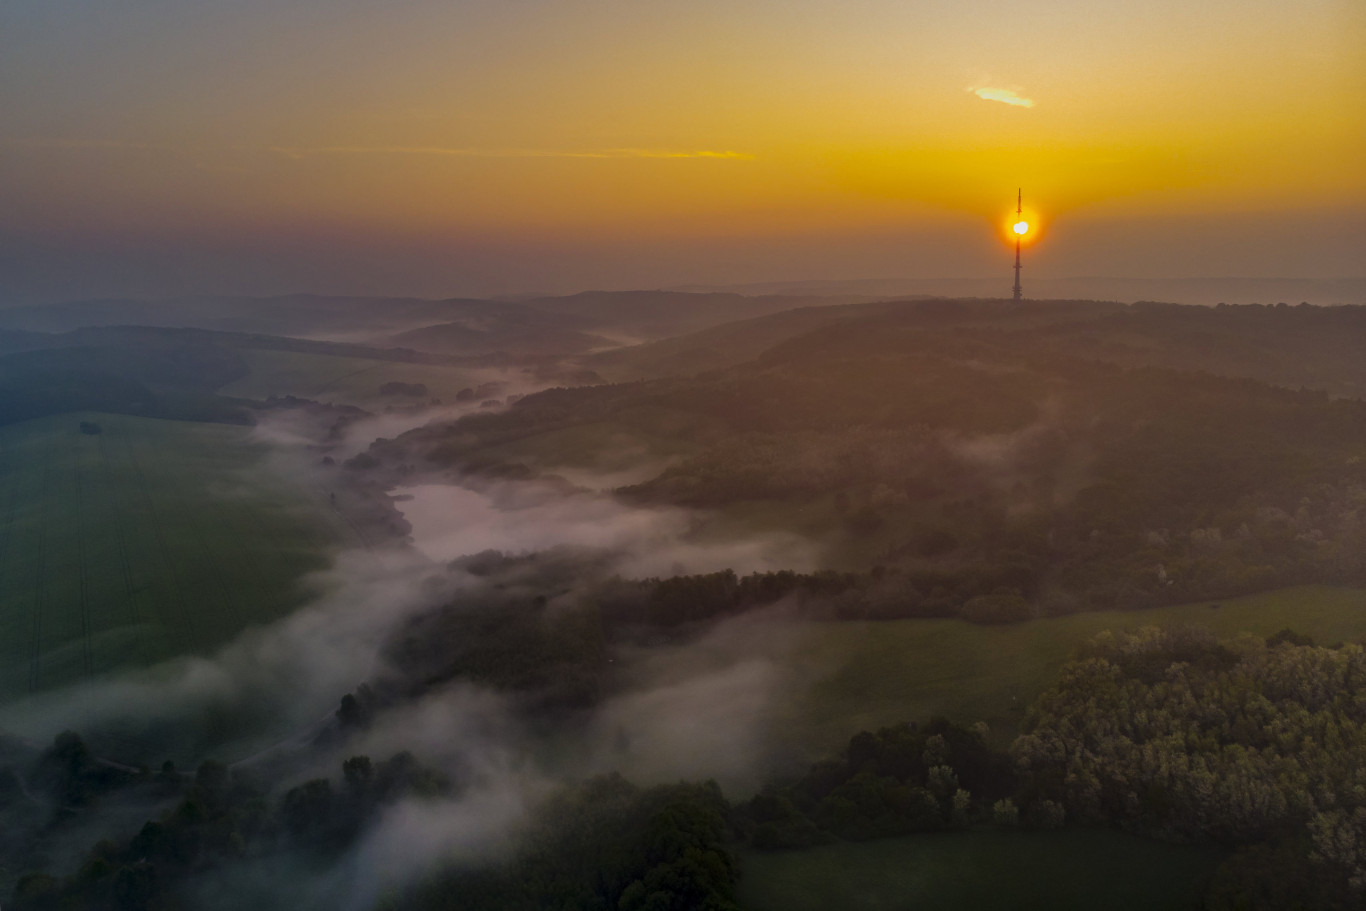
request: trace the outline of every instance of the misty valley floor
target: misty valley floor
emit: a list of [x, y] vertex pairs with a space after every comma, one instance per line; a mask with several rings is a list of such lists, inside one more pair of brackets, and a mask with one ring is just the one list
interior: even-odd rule
[[[345, 893], [339, 874], [369, 888], [362, 905], [378, 903], [370, 851], [486, 861], [545, 796], [617, 773], [650, 793], [650, 784], [715, 779], [737, 819], [725, 849], [741, 859], [740, 904], [746, 909], [1193, 908], [1238, 843], [1180, 845], [1129, 834], [1178, 832], [1124, 815], [1070, 816], [1113, 828], [1050, 828], [1034, 815], [1043, 791], [935, 790], [934, 827], [913, 814], [945, 764], [918, 741], [899, 779], [880, 766], [847, 792], [884, 796], [890, 810], [867, 828], [839, 818], [823, 802], [873, 766], [857, 764], [850, 738], [950, 726], [1011, 767], [1008, 753], [1099, 635], [1145, 627], [1210, 631], [1190, 636], [1212, 666], [1158, 650], [1153, 681], [1267, 654], [1346, 663], [1366, 636], [1366, 594], [1353, 545], [1366, 497], [1359, 402], [1295, 390], [1313, 382], [1346, 397], [1361, 380], [1344, 342], [1312, 370], [1299, 363], [1323, 338], [1355, 339], [1366, 323], [1353, 312], [1187, 309], [1063, 303], [1020, 310], [989, 302], [814, 306], [617, 351], [593, 351], [599, 298], [545, 302], [559, 333], [528, 332], [523, 359], [447, 349], [464, 344], [479, 321], [458, 320], [402, 333], [433, 351], [117, 327], [80, 336], [114, 377], [54, 387], [45, 369], [79, 372], [93, 356], [63, 336], [0, 338], [20, 348], [6, 375], [30, 398], [69, 410], [0, 426], [0, 713], [21, 771], [62, 726], [134, 779], [132, 799], [40, 825], [45, 854], [21, 852], [0, 894], [26, 869], [47, 868], [71, 896], [86, 895], [81, 860], [101, 836], [119, 841], [116, 864], [135, 863], [145, 841], [130, 841], [149, 818], [194, 833], [198, 810], [170, 818], [158, 800], [197, 805], [211, 815], [229, 805], [223, 782], [238, 780], [243, 801], [213, 830], [225, 838], [224, 869], [241, 860], [228, 834], [260, 850], [303, 844], [323, 831], [309, 822], [343, 806], [341, 829], [361, 838], [298, 882], [300, 896]], [[770, 790], [848, 763], [849, 778], [799, 805], [821, 846], [760, 852], [758, 830], [797, 818], [745, 816]], [[354, 754], [386, 767], [436, 803], [405, 802], [387, 817]], [[120, 381], [146, 383], [131, 415], [73, 407]], [[98, 777], [15, 778], [79, 807]], [[1246, 335], [1211, 358], [1188, 330]], [[469, 302], [409, 302], [426, 319], [468, 310]], [[991, 804], [1015, 792], [1023, 829]], [[207, 909], [197, 867], [180, 882]], [[1007, 603], [1010, 616], [973, 614], [972, 603]], [[1262, 356], [1285, 336], [1296, 339], [1276, 362]], [[633, 851], [622, 846], [597, 859], [606, 869]], [[545, 353], [548, 338], [573, 345], [556, 360]], [[289, 303], [258, 308], [272, 318], [289, 316]]]

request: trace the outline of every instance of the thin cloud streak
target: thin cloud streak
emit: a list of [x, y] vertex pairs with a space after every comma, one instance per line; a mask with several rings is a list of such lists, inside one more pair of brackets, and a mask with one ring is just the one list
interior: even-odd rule
[[[756, 155], [732, 150], [686, 150], [639, 148], [620, 148], [577, 150], [535, 149], [507, 149], [467, 147], [423, 146], [337, 146], [303, 147], [275, 145], [263, 147], [229, 146], [224, 150], [234, 152], [267, 152], [296, 160], [317, 156], [352, 155], [399, 155], [483, 158], [648, 159], [687, 159], [754, 160]], [[53, 151], [70, 150], [111, 150], [204, 153], [206, 148], [187, 149], [165, 144], [132, 142], [119, 140], [51, 139], [0, 140], [0, 147]]]
[[143, 151], [176, 151], [175, 147], [163, 144], [134, 142], [118, 140], [56, 139], [39, 138], [41, 139], [16, 139], [0, 140], [0, 147], [15, 149], [25, 149], [55, 151], [66, 150], [120, 150]]
[[323, 155], [404, 155], [492, 158], [662, 159], [704, 159], [753, 160], [755, 155], [729, 150], [682, 150], [631, 148], [584, 150], [504, 149], [428, 146], [335, 146], [304, 148], [297, 147], [273, 146], [270, 151], [295, 159]]
[[998, 102], [1032, 109], [1035, 103], [1032, 99], [1020, 96], [1017, 89], [993, 87], [969, 87], [967, 91], [984, 100]]

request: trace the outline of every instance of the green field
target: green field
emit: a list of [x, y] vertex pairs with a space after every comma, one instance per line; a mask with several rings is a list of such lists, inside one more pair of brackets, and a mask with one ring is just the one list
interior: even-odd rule
[[987, 721], [995, 744], [1004, 747], [1015, 736], [1026, 709], [1079, 647], [1100, 632], [1150, 625], [1204, 626], [1225, 639], [1246, 631], [1264, 637], [1288, 626], [1322, 644], [1366, 640], [1366, 591], [1308, 585], [1223, 601], [1217, 609], [1207, 603], [1125, 612], [1094, 612], [1001, 626], [982, 626], [959, 620], [908, 620], [877, 622], [795, 622], [769, 634], [715, 637], [677, 652], [675, 668], [719, 667], [757, 657], [772, 660], [784, 680], [767, 716], [770, 739], [781, 751], [807, 760], [830, 754], [861, 730], [942, 715], [963, 724]]
[[284, 351], [245, 349], [240, 352], [248, 362], [249, 375], [218, 390], [223, 395], [262, 399], [270, 395], [291, 395], [342, 404], [372, 405], [377, 402], [402, 403], [403, 399], [383, 398], [378, 391], [380, 386], [391, 381], [426, 384], [430, 396], [452, 404], [458, 391], [488, 381], [490, 372], [436, 364], [412, 364], [400, 362]]
[[[172, 655], [209, 650], [248, 626], [269, 621], [297, 606], [306, 595], [298, 583], [302, 574], [327, 566], [329, 549], [353, 535], [327, 503], [323, 492], [296, 489], [258, 469], [263, 450], [249, 440], [248, 428], [97, 414], [67, 414], [0, 427], [0, 701], [105, 673], [120, 666], [149, 663]], [[96, 422], [104, 432], [90, 436], [79, 431], [80, 421]]]
[[1039, 910], [1175, 911], [1198, 908], [1206, 881], [1223, 856], [1218, 848], [1165, 844], [1117, 832], [1101, 830], [1064, 830], [1055, 832], [983, 831], [915, 836], [778, 853], [745, 853], [739, 896], [741, 905], [750, 911], [911, 911], [918, 908], [939, 911], [1028, 911]]

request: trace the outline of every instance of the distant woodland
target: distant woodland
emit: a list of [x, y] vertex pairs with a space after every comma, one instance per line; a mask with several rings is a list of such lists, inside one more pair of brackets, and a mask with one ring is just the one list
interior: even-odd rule
[[[778, 852], [826, 843], [988, 827], [1047, 829], [1068, 825], [1115, 826], [1165, 838], [1223, 844], [1227, 852], [1204, 897], [1207, 909], [1359, 908], [1366, 882], [1366, 784], [1359, 757], [1366, 748], [1366, 655], [1360, 645], [1318, 646], [1289, 630], [1265, 640], [1248, 637], [1222, 642], [1199, 632], [1146, 628], [1132, 634], [1099, 636], [1030, 710], [1027, 729], [1005, 752], [988, 745], [985, 728], [967, 729], [941, 719], [856, 734], [842, 753], [739, 803], [730, 803], [713, 782], [640, 789], [614, 774], [563, 788], [542, 802], [521, 848], [499, 864], [447, 871], [408, 892], [392, 894], [387, 908], [733, 909], [740, 869], [734, 853], [739, 847]], [[11, 824], [1, 845], [6, 863], [34, 863], [49, 831], [73, 825], [104, 802], [138, 792], [169, 807], [125, 840], [100, 842], [75, 874], [62, 880], [39, 872], [20, 878], [12, 903], [18, 909], [183, 908], [200, 877], [283, 857], [296, 864], [324, 863], [346, 851], [378, 812], [399, 800], [444, 800], [463, 786], [401, 754], [379, 763], [358, 755], [344, 762], [341, 779], [315, 778], [277, 794], [251, 776], [208, 761], [189, 776], [168, 765], [159, 771], [113, 770], [96, 762], [76, 734], [66, 733], [30, 765], [0, 769], [0, 798]], [[352, 696], [339, 712], [351, 724], [365, 724], [365, 710]]]
[[[90, 412], [246, 424], [275, 409], [322, 428], [303, 451], [325, 479], [328, 510], [362, 500], [397, 529], [392, 488], [446, 482], [485, 491], [532, 480], [564, 495], [586, 495], [569, 478], [641, 469], [603, 497], [624, 508], [669, 510], [738, 534], [788, 534], [812, 543], [815, 566], [626, 577], [606, 549], [577, 546], [468, 554], [431, 570], [461, 578], [368, 642], [378, 669], [337, 697], [336, 710], [283, 754], [288, 775], [205, 760], [193, 770], [120, 764], [96, 755], [75, 730], [39, 747], [0, 737], [0, 869], [16, 886], [4, 906], [30, 911], [218, 908], [227, 894], [264, 909], [291, 903], [274, 885], [332, 880], [389, 812], [460, 799], [478, 773], [435, 769], [404, 750], [354, 751], [394, 713], [462, 687], [495, 697], [505, 723], [553, 744], [631, 688], [630, 661], [703, 641], [726, 621], [749, 613], [836, 625], [942, 617], [995, 627], [1084, 612], [1198, 604], [1299, 584], [1366, 585], [1366, 307], [1189, 307], [1073, 302], [926, 301], [823, 304], [709, 294], [690, 315], [672, 291], [640, 297], [596, 294], [507, 305], [484, 301], [390, 301], [392, 317], [362, 345], [256, 335], [267, 330], [352, 332], [365, 315], [357, 302], [293, 297], [245, 311], [239, 326], [223, 301], [199, 301], [194, 328], [109, 326], [121, 314], [165, 315], [154, 307], [112, 301], [11, 315], [18, 328], [0, 332], [0, 425], [71, 413], [71, 434], [102, 434]], [[965, 718], [919, 718], [853, 735], [836, 755], [771, 770], [757, 793], [727, 794], [711, 780], [644, 786], [612, 772], [536, 789], [517, 837], [478, 862], [448, 863], [375, 897], [378, 908], [735, 911], [744, 857], [926, 833], [1102, 827], [1211, 848], [1218, 866], [1201, 899], [1207, 911], [1361, 908], [1366, 901], [1366, 656], [1359, 642], [1315, 642], [1295, 630], [1220, 639], [1192, 627], [1100, 634], [1011, 708], [1017, 724], [1002, 732]], [[369, 364], [501, 365], [541, 391], [518, 397], [506, 383], [472, 379], [449, 400], [467, 411], [345, 453], [332, 448], [364, 410], [283, 393], [258, 400], [223, 395], [260, 350], [360, 360], [339, 375], [412, 415], [440, 402], [425, 373], [396, 379]], [[101, 327], [66, 331], [81, 314], [101, 313]], [[647, 341], [600, 352], [612, 337]]]
[[[1184, 332], [1188, 323], [1231, 324], [1236, 343], [1249, 338], [1244, 372], [1251, 372], [1259, 345], [1272, 345], [1273, 323], [1366, 330], [1366, 313], [1352, 308], [1327, 313], [1313, 308], [1224, 308], [1231, 313], [1158, 306], [1041, 327], [992, 324], [1000, 308], [946, 305], [844, 321], [779, 344], [751, 362], [690, 377], [555, 390], [528, 397], [506, 411], [421, 430], [374, 449], [372, 456], [492, 479], [531, 477], [517, 450], [578, 428], [617, 440], [624, 436], [672, 459], [655, 477], [617, 492], [631, 502], [722, 510], [753, 502], [826, 516], [814, 533], [863, 553], [862, 570], [877, 569], [882, 583], [861, 586], [866, 597], [838, 608], [845, 616], [959, 616], [991, 622], [1099, 608], [1130, 608], [1224, 597], [1305, 581], [1366, 581], [1366, 403], [1317, 388], [1298, 389], [1214, 372], [1235, 358], [1221, 350], [1204, 369], [1160, 346], [1148, 357], [1132, 338]], [[1357, 365], [1330, 357], [1315, 360], [1328, 385], [1350, 386]], [[1158, 363], [1184, 359], [1179, 370]]]

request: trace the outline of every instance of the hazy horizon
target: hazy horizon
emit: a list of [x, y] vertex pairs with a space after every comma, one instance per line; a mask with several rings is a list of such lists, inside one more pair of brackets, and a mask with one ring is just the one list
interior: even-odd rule
[[1359, 278], [1366, 228], [1366, 128], [1366, 19], [1359, 5], [1330, 0], [1301, 4], [1097, 5], [1068, 0], [1020, 8], [989, 0], [967, 5], [700, 3], [685, 8], [604, 0], [558, 5], [406, 2], [379, 9], [358, 2], [320, 9], [297, 1], [187, 7], [164, 0], [14, 4], [0, 15], [0, 305], [117, 296], [314, 293], [435, 297], [869, 278], [1011, 280], [1008, 223], [1020, 187], [1034, 227], [1026, 243], [1025, 282], [1078, 276]]
[[9, 910], [340, 911], [788, 911], [1077, 907], [1346, 911], [1366, 907], [1366, 1], [1360, 0], [842, 0], [5, 0], [0, 6], [0, 902]]

